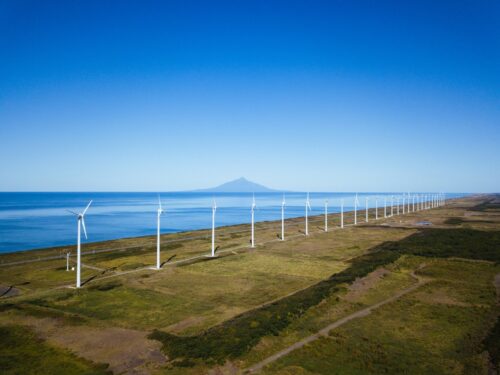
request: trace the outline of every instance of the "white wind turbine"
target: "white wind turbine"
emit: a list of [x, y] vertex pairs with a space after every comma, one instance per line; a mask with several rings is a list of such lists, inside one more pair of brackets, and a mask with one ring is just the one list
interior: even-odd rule
[[158, 200], [157, 219], [157, 263], [156, 268], [158, 271], [161, 267], [160, 252], [160, 219], [163, 212], [160, 196], [158, 196]]
[[391, 196], [391, 203], [390, 216], [392, 217], [394, 214], [394, 196]]
[[66, 271], [69, 271], [69, 262], [70, 254], [72, 253], [68, 252], [66, 254]]
[[285, 200], [285, 196], [283, 193], [283, 196], [281, 204], [281, 240], [283, 241], [285, 240], [284, 225], [284, 218], [285, 204], [286, 204]]
[[375, 220], [378, 220], [378, 197], [376, 197], [375, 200]]
[[328, 200], [325, 200], [325, 205], [324, 203], [325, 211], [324, 213], [325, 217], [325, 232], [328, 232]]
[[211, 256], [214, 257], [215, 255], [215, 218], [216, 210], [217, 208], [215, 199], [213, 199], [212, 210], [212, 232], [211, 251]]
[[387, 206], [387, 199], [385, 195], [384, 197], [384, 218], [387, 218], [387, 209], [386, 204]]
[[405, 200], [406, 198], [405, 194], [403, 194], [402, 199], [402, 213], [404, 216], [405, 212], [406, 202]]
[[87, 235], [86, 231], [84, 218], [85, 214], [93, 201], [91, 200], [86, 207], [83, 212], [79, 213], [70, 210], [66, 210], [71, 213], [77, 217], [77, 267], [76, 284], [76, 288], [81, 288], [81, 227], [87, 240]]
[[253, 198], [251, 208], [251, 247], [253, 248], [255, 247], [254, 234], [254, 213], [256, 206], [255, 199], [255, 195], [253, 195]]
[[305, 235], [307, 236], [309, 235], [308, 228], [308, 211], [311, 210], [310, 202], [309, 197], [309, 193], [307, 193], [307, 197], [305, 207]]

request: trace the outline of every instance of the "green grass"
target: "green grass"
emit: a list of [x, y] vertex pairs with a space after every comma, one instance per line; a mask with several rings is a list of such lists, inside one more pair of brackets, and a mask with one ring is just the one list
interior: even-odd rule
[[[452, 260], [463, 268], [440, 268], [434, 265], [451, 257], [500, 262], [500, 233], [492, 226], [482, 226], [490, 231], [474, 230], [482, 220], [467, 219], [466, 225], [452, 229], [439, 227], [443, 221], [451, 226], [463, 223], [452, 219], [464, 217], [464, 208], [456, 205], [445, 210], [426, 211], [437, 227], [432, 229], [417, 229], [409, 224], [418, 214], [386, 219], [387, 223], [409, 225], [401, 229], [371, 224], [292, 238], [303, 226], [303, 219], [292, 220], [298, 226], [288, 227], [288, 241], [263, 242], [276, 239], [275, 223], [259, 223], [256, 251], [247, 249], [248, 232], [231, 234], [231, 230], [249, 229], [245, 226], [221, 229], [217, 236], [219, 249], [235, 249], [221, 254], [215, 259], [203, 257], [182, 265], [165, 267], [160, 271], [147, 269], [99, 280], [121, 270], [133, 270], [155, 263], [154, 238], [148, 237], [85, 245], [85, 250], [110, 246], [137, 246], [130, 250], [86, 255], [83, 259], [85, 264], [107, 269], [106, 273], [85, 268], [83, 279], [99, 275], [82, 289], [46, 289], [74, 282], [75, 272], [65, 272], [65, 260], [58, 260], [0, 268], [0, 279], [3, 285], [18, 284], [27, 280], [31, 283], [19, 287], [22, 295], [4, 300], [0, 307], [0, 314], [6, 318], [27, 315], [37, 318], [52, 318], [63, 324], [86, 324], [96, 326], [117, 326], [153, 332], [151, 336], [160, 341], [175, 367], [167, 369], [169, 373], [195, 374], [208, 371], [207, 366], [235, 359], [250, 364], [321, 328], [330, 322], [362, 307], [380, 301], [414, 282], [408, 273], [423, 262], [433, 264], [421, 273], [438, 281], [439, 288], [428, 291], [421, 299], [432, 302], [444, 295], [480, 309], [480, 305], [489, 305], [491, 290], [482, 287], [464, 294], [458, 281], [462, 273], [475, 274], [482, 270], [471, 268], [470, 263]], [[162, 260], [171, 259], [175, 261], [209, 253], [209, 240], [197, 239], [162, 246]], [[377, 282], [377, 287], [349, 302], [343, 301], [347, 286], [380, 266], [393, 270], [388, 277]], [[495, 319], [488, 315], [478, 315], [479, 322], [490, 323], [471, 333], [482, 333], [470, 341], [477, 346], [490, 348], [494, 357], [498, 327], [491, 331], [491, 338], [485, 338]], [[400, 369], [389, 358], [379, 366], [352, 364], [352, 372], [375, 368], [383, 372], [385, 366], [396, 372]], [[377, 349], [378, 342], [368, 342], [361, 336], [337, 338], [355, 346]], [[396, 349], [396, 357], [409, 350], [424, 355], [426, 351], [402, 342]], [[406, 318], [407, 311], [395, 309], [391, 319], [402, 324], [410, 324]], [[488, 213], [475, 214], [496, 221], [491, 201], [487, 209]], [[165, 236], [170, 239], [189, 238], [193, 232]], [[478, 358], [475, 353], [467, 356], [470, 369]], [[445, 310], [434, 312], [440, 321], [448, 318]], [[465, 359], [466, 349], [457, 346], [449, 350], [460, 350]], [[419, 314], [432, 321], [432, 314], [427, 315], [423, 309]], [[456, 359], [449, 357], [450, 364], [457, 365]], [[466, 203], [472, 207], [478, 200]], [[464, 283], [475, 282], [464, 277]], [[451, 325], [444, 330], [454, 330]]]
[[498, 373], [500, 373], [500, 315], [499, 315], [494, 326], [491, 330], [488, 335], [483, 342], [484, 347], [489, 353], [491, 360], [492, 364]]
[[[433, 275], [436, 279], [397, 301], [382, 307], [361, 319], [356, 319], [333, 331], [328, 338], [322, 338], [282, 358], [263, 372], [270, 374], [280, 373], [351, 374], [382, 373], [401, 374], [453, 374], [457, 373], [472, 374], [487, 373], [487, 359], [483, 350], [482, 342], [490, 327], [490, 322], [496, 314], [496, 296], [491, 280], [500, 269], [486, 263], [476, 263], [442, 259], [438, 259], [429, 264], [426, 270], [426, 276]], [[490, 334], [488, 345], [499, 347], [495, 337]]]
[[112, 374], [106, 370], [107, 365], [97, 365], [83, 359], [77, 357], [68, 351], [51, 346], [42, 340], [38, 338], [28, 329], [21, 326], [11, 325], [0, 326], [0, 367], [2, 375], [12, 375], [16, 374], [23, 375], [56, 374], [67, 375], [89, 375]]
[[164, 350], [170, 358], [185, 358], [202, 359], [222, 364], [226, 358], [235, 358], [249, 351], [263, 336], [277, 334], [293, 321], [305, 313], [309, 308], [318, 304], [332, 293], [337, 291], [340, 284], [353, 282], [357, 278], [367, 275], [378, 267], [392, 262], [397, 259], [398, 255], [388, 252], [380, 252], [365, 255], [355, 259], [349, 268], [304, 290], [257, 309], [249, 311], [217, 326], [213, 327], [199, 335], [191, 336], [177, 336], [169, 333], [156, 330], [149, 337], [162, 342]]
[[467, 229], [425, 229], [400, 241], [386, 243], [376, 247], [370, 253], [354, 259], [350, 267], [306, 289], [268, 305], [245, 313], [197, 335], [191, 336], [180, 336], [156, 330], [149, 336], [162, 342], [164, 350], [170, 358], [184, 358], [203, 359], [220, 363], [229, 358], [236, 358], [248, 352], [264, 336], [277, 334], [306, 312], [310, 308], [317, 305], [331, 294], [338, 291], [338, 285], [352, 282], [358, 277], [363, 277], [378, 267], [392, 263], [405, 254], [435, 258], [458, 257], [496, 261], [500, 260], [500, 232], [485, 232]]
[[500, 211], [500, 195], [494, 195], [494, 197], [487, 200], [471, 208], [471, 210], [476, 211], [484, 212], [493, 211]]
[[437, 257], [441, 258], [452, 257], [458, 257], [477, 260], [484, 260], [496, 262], [500, 262], [500, 231], [482, 231], [463, 228], [465, 229], [425, 229], [400, 241], [387, 243], [377, 247], [381, 250], [386, 250], [403, 254], [409, 254], [427, 257]]

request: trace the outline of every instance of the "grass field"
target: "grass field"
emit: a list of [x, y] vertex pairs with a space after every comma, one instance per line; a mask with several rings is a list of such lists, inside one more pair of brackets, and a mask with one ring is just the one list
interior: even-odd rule
[[107, 369], [107, 365], [96, 365], [77, 357], [66, 350], [49, 345], [39, 338], [31, 331], [23, 326], [13, 325], [2, 325], [0, 328], [0, 367], [2, 374], [8, 375], [13, 374], [32, 374], [37, 375], [42, 373], [49, 374], [74, 375], [91, 375], [112, 374]]
[[[83, 278], [89, 280], [81, 290], [72, 289], [74, 273], [65, 271], [65, 258], [0, 267], [0, 286], [14, 288], [16, 293], [0, 298], [0, 327], [32, 336], [11, 350], [10, 356], [32, 350], [31, 343], [38, 339], [53, 349], [52, 356], [98, 371], [105, 371], [90, 362], [107, 363], [111, 371], [177, 374], [198, 374], [216, 370], [222, 373], [238, 373], [340, 319], [383, 300], [416, 283], [413, 273], [428, 281], [409, 294], [372, 312], [368, 316], [350, 321], [324, 337], [279, 359], [262, 370], [267, 373], [297, 374], [370, 373], [485, 373], [489, 366], [498, 366], [499, 350], [498, 299], [493, 281], [500, 272], [500, 210], [497, 196], [481, 196], [451, 201], [446, 207], [402, 215], [323, 233], [321, 216], [309, 237], [301, 233], [302, 219], [295, 219], [287, 223], [287, 241], [278, 241], [278, 223], [266, 222], [257, 224], [257, 248], [248, 248], [248, 226], [218, 228], [218, 258], [207, 258], [209, 243], [206, 231], [162, 236], [162, 259], [168, 261], [160, 271], [149, 269], [155, 260], [154, 238], [146, 237], [85, 245]], [[0, 256], [0, 263], [19, 262], [36, 253], [41, 258], [62, 252], [62, 248]], [[330, 215], [330, 229], [338, 224], [338, 216]], [[432, 222], [432, 228], [423, 228], [417, 224], [425, 220]], [[114, 348], [99, 351], [90, 349], [104, 344]], [[144, 350], [130, 351], [131, 340]], [[352, 222], [352, 213], [345, 217], [346, 223]], [[9, 340], [0, 343], [10, 348]]]

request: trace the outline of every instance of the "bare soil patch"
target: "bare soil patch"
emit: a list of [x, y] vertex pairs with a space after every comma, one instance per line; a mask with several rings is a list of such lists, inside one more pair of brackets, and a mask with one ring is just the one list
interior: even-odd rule
[[24, 317], [22, 323], [28, 325], [43, 338], [53, 344], [69, 349], [79, 356], [97, 363], [107, 363], [114, 373], [139, 375], [150, 374], [151, 370], [165, 364], [167, 360], [160, 350], [161, 344], [147, 338], [148, 332], [115, 327], [106, 328], [85, 326], [64, 326], [56, 319], [49, 318], [39, 319], [31, 317]]
[[199, 316], [193, 317], [193, 316], [185, 319], [177, 323], [171, 325], [166, 328], [167, 331], [172, 333], [176, 333], [177, 334], [194, 325], [196, 325], [204, 321], [204, 317]]
[[384, 268], [379, 268], [374, 271], [365, 277], [356, 279], [352, 284], [347, 287], [349, 291], [344, 298], [348, 301], [355, 301], [364, 293], [375, 286], [380, 279], [386, 275], [390, 273], [390, 271]]
[[425, 292], [419, 292], [414, 295], [417, 299], [423, 302], [431, 304], [442, 304], [452, 306], [460, 306], [465, 307], [470, 306], [470, 304], [459, 301], [447, 294], [446, 290], [442, 289], [435, 289], [431, 293]]

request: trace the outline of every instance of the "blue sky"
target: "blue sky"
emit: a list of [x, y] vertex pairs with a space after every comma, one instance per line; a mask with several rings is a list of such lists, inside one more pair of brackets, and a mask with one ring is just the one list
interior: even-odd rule
[[160, 1], [36, 1], [8, 0], [0, 2], [0, 191], [164, 191], [208, 187], [242, 176], [274, 188], [317, 191], [432, 191], [485, 192], [500, 191], [500, 6], [498, 1]]

